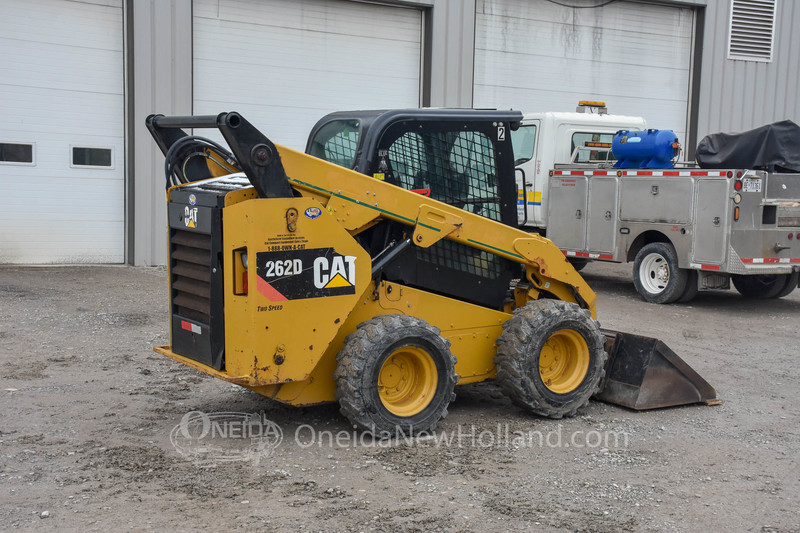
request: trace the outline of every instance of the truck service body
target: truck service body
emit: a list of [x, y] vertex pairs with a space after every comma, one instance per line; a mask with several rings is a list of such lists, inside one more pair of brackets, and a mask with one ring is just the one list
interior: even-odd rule
[[581, 151], [581, 144], [609, 145], [617, 130], [643, 130], [646, 126], [643, 118], [579, 112], [526, 114], [520, 128], [511, 134], [514, 140], [519, 227], [547, 235], [577, 267], [590, 260], [634, 263], [634, 282], [643, 299], [657, 303], [689, 300], [700, 290], [730, 288], [730, 279], [744, 296], [765, 298], [785, 296], [798, 285], [800, 253], [800, 175], [739, 168], [703, 169], [687, 163], [666, 169], [614, 169], [610, 151]]

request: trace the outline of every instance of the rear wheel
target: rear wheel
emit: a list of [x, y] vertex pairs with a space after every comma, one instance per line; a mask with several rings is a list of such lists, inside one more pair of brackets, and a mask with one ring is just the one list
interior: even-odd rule
[[639, 295], [647, 302], [660, 304], [671, 303], [677, 300], [682, 295], [687, 283], [688, 271], [679, 267], [677, 255], [670, 243], [655, 242], [643, 246], [635, 257], [633, 271], [634, 284]]
[[336, 395], [341, 411], [355, 426], [378, 435], [410, 434], [433, 430], [440, 419], [446, 416], [449, 403], [455, 396], [453, 390], [457, 380], [455, 373], [455, 359], [450, 350], [450, 343], [441, 336], [439, 330], [418, 318], [401, 315], [383, 315], [364, 322], [345, 340], [345, 344], [337, 357], [338, 366], [334, 374], [337, 386]]
[[782, 290], [775, 298], [781, 298], [787, 296], [794, 291], [794, 290], [798, 285], [798, 281], [800, 281], [800, 271], [794, 272], [788, 276], [786, 284]]
[[731, 278], [734, 286], [741, 295], [746, 298], [763, 299], [769, 299], [784, 296], [789, 293], [782, 294], [786, 289], [793, 276], [795, 288], [797, 284], [796, 272], [791, 274], [765, 275], [732, 275]]
[[588, 263], [589, 261], [585, 259], [581, 259], [569, 258], [568, 260], [572, 265], [576, 271], [580, 272]]
[[686, 286], [682, 294], [677, 300], [677, 302], [685, 303], [694, 299], [699, 291], [698, 279], [699, 277], [697, 270], [690, 269], [686, 271], [687, 277]]
[[606, 357], [603, 337], [596, 322], [592, 320], [588, 310], [580, 309], [577, 305], [557, 300], [536, 300], [515, 311], [514, 316], [505, 323], [503, 332], [497, 341], [497, 354], [495, 358], [497, 369], [496, 381], [516, 405], [540, 415], [555, 418], [574, 415], [599, 388], [599, 383], [603, 376]]

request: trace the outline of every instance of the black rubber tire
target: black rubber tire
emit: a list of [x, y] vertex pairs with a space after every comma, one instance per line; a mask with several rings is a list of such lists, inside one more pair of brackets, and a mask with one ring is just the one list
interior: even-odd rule
[[731, 280], [735, 288], [744, 298], [759, 299], [768, 299], [777, 298], [784, 290], [790, 278], [793, 274], [777, 274], [775, 275], [732, 275]]
[[568, 260], [572, 265], [575, 270], [579, 272], [589, 263], [589, 260], [585, 259], [581, 259], [569, 258]]
[[[655, 242], [643, 246], [636, 255], [633, 268], [633, 278], [635, 287], [641, 298], [649, 303], [664, 304], [675, 302], [683, 293], [687, 283], [688, 271], [680, 268], [676, 252], [670, 243]], [[651, 291], [643, 284], [642, 277], [648, 277], [653, 280], [652, 284], [658, 285], [656, 275], [650, 268], [648, 273], [641, 270], [648, 267], [642, 263], [652, 261], [656, 261], [659, 267], [665, 270], [666, 283], [656, 291]], [[649, 258], [653, 253], [655, 257]]]
[[[336, 397], [340, 405], [340, 411], [356, 427], [382, 437], [417, 434], [426, 431], [432, 431], [440, 420], [446, 416], [449, 403], [455, 399], [454, 388], [458, 380], [455, 370], [456, 359], [450, 351], [450, 341], [441, 337], [439, 329], [418, 318], [402, 315], [381, 315], [360, 324], [355, 331], [346, 338], [344, 346], [337, 356], [337, 367], [334, 373], [336, 384]], [[435, 364], [438, 381], [432, 400], [424, 409], [415, 415], [404, 417], [393, 414], [383, 404], [378, 393], [378, 378], [382, 365], [391, 354], [403, 346], [414, 346], [423, 349], [431, 358]]]
[[798, 281], [800, 281], [800, 271], [791, 273], [788, 277], [787, 281], [783, 289], [776, 296], [776, 298], [782, 298], [792, 293], [798, 286]]
[[[504, 330], [497, 341], [497, 353], [495, 361], [497, 367], [496, 382], [515, 404], [538, 415], [557, 419], [567, 416], [574, 416], [579, 409], [587, 404], [591, 396], [599, 391], [599, 385], [605, 373], [606, 353], [604, 349], [605, 338], [599, 330], [599, 324], [591, 318], [589, 311], [567, 302], [545, 299], [533, 301], [515, 311], [514, 316], [503, 325]], [[549, 389], [542, 380], [539, 368], [539, 360], [543, 346], [553, 333], [566, 329], [573, 330], [583, 337], [589, 350], [589, 363], [587, 372], [581, 383], [570, 392], [559, 394]]]
[[698, 279], [699, 275], [697, 270], [689, 269], [687, 273], [686, 287], [680, 297], [675, 301], [682, 303], [688, 302], [694, 299], [699, 292]]

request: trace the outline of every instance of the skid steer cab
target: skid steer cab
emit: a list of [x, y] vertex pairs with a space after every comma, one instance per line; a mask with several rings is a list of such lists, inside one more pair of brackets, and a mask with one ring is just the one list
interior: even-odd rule
[[[715, 390], [661, 342], [634, 335], [600, 330], [596, 319], [595, 294], [550, 240], [516, 229], [516, 192], [513, 182], [513, 151], [508, 132], [519, 124], [521, 114], [513, 111], [409, 110], [390, 112], [364, 112], [318, 127], [312, 151], [323, 159], [274, 144], [237, 113], [190, 117], [149, 116], [145, 122], [164, 154], [168, 203], [171, 345], [156, 347], [156, 351], [208, 374], [294, 406], [338, 401], [342, 413], [357, 427], [385, 436], [432, 431], [446, 414], [457, 385], [494, 379], [516, 404], [538, 415], [556, 418], [573, 415], [594, 396], [635, 409], [714, 401]], [[183, 128], [218, 129], [229, 148], [207, 138], [187, 135]]]

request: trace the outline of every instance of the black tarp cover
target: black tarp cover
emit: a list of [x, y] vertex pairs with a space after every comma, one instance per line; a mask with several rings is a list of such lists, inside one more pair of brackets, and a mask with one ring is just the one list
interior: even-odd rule
[[762, 170], [773, 172], [800, 172], [800, 126], [788, 119], [737, 134], [715, 133], [704, 137], [698, 145], [696, 153], [697, 162], [701, 168], [740, 168]]

